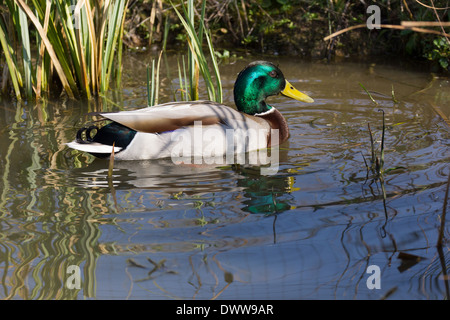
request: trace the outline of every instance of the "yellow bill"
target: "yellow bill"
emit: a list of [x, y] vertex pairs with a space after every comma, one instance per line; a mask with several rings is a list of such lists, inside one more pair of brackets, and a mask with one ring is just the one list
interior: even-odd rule
[[296, 100], [308, 103], [311, 103], [315, 101], [310, 97], [294, 88], [287, 80], [285, 80], [286, 84], [284, 89], [281, 92], [281, 94]]

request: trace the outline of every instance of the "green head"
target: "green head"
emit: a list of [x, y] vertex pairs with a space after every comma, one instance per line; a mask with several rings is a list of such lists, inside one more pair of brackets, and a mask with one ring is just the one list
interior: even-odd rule
[[251, 63], [243, 70], [239, 74], [235, 83], [234, 90], [234, 97], [235, 103], [239, 111], [252, 115], [263, 113], [269, 111], [272, 107], [266, 104], [265, 99], [269, 96], [280, 94], [280, 93], [297, 100], [305, 102], [313, 102], [313, 99], [295, 89], [284, 77], [281, 71], [272, 63], [264, 61], [257, 61]]

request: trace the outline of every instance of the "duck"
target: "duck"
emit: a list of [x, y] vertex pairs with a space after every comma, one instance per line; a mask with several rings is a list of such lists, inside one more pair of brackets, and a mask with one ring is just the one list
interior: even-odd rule
[[70, 148], [91, 154], [98, 158], [110, 158], [112, 154], [115, 160], [144, 160], [170, 158], [185, 159], [191, 157], [223, 157], [223, 155], [244, 153], [280, 145], [289, 138], [289, 128], [286, 120], [276, 108], [266, 103], [267, 96], [282, 95], [306, 103], [315, 102], [312, 98], [298, 90], [286, 80], [281, 70], [274, 63], [266, 61], [254, 61], [246, 66], [238, 75], [233, 88], [235, 108], [216, 102], [203, 100], [171, 102], [133, 110], [99, 113], [103, 120], [109, 120], [107, 124], [101, 127], [94, 125], [86, 125], [78, 130], [75, 140], [66, 144]]

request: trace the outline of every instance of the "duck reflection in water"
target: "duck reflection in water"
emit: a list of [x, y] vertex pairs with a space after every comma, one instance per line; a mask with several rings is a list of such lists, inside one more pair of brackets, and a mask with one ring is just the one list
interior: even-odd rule
[[112, 177], [108, 178], [108, 162], [103, 160], [94, 160], [89, 166], [75, 170], [74, 174], [77, 185], [90, 188], [95, 187], [114, 188], [114, 190], [147, 189], [154, 189], [159, 193], [176, 194], [181, 192], [189, 196], [200, 196], [218, 192], [240, 192], [240, 199], [241, 209], [245, 212], [270, 215], [286, 211], [292, 208], [288, 196], [293, 190], [294, 177], [283, 174], [269, 175], [261, 175], [261, 168], [257, 166], [235, 165], [220, 168], [210, 165], [174, 165], [171, 160], [123, 161], [115, 161]]
[[248, 199], [241, 201], [245, 205], [242, 210], [250, 213], [271, 215], [281, 213], [290, 210], [292, 207], [287, 198], [286, 200], [286, 195], [292, 191], [293, 187], [294, 177], [290, 176], [270, 176], [260, 175], [258, 170], [245, 168], [238, 171], [242, 177], [237, 181], [237, 185], [245, 190], [243, 196]]

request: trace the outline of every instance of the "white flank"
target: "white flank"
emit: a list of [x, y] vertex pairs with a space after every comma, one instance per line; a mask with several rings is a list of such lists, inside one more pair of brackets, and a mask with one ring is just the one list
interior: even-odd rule
[[[98, 143], [95, 143], [81, 144], [75, 141], [71, 142], [66, 144], [66, 145], [71, 148], [81, 151], [91, 153], [95, 153], [108, 154], [112, 153], [113, 149], [113, 147], [111, 146]], [[114, 147], [114, 151], [115, 153], [120, 151], [123, 149], [120, 147]]]

